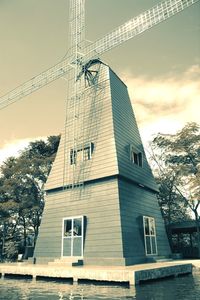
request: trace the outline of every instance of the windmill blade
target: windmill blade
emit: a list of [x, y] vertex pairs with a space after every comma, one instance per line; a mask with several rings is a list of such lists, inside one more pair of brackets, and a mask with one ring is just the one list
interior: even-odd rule
[[[38, 75], [19, 86], [14, 89], [0, 98], [0, 109], [2, 109], [24, 97], [32, 93], [55, 80], [59, 78], [68, 72], [71, 68], [69, 61], [76, 63], [78, 58], [78, 54], [80, 53], [81, 49], [84, 45], [85, 31], [85, 0], [70, 0], [70, 29], [69, 27], [70, 34], [70, 47], [68, 53], [68, 57], [59, 63]], [[75, 55], [73, 58], [73, 53]], [[71, 59], [68, 58], [71, 57]]]
[[69, 19], [69, 26], [70, 46], [70, 54], [73, 55], [76, 53], [81, 52], [83, 47], [84, 47], [85, 33], [85, 0], [70, 0]]
[[160, 3], [148, 10], [134, 18], [128, 21], [114, 30], [103, 37], [99, 39], [88, 47], [87, 48], [86, 55], [84, 60], [87, 61], [90, 56], [91, 58], [92, 53], [98, 55], [102, 54], [138, 35], [158, 24], [164, 21], [199, 1], [200, 0], [169, 0]]
[[[138, 35], [165, 20], [171, 17], [199, 1], [200, 0], [167, 0], [157, 5], [136, 17], [128, 21], [100, 39], [85, 48], [84, 55], [80, 53], [79, 57], [72, 57], [72, 52], [69, 60], [69, 57], [42, 73], [9, 92], [0, 98], [0, 109], [2, 109], [23, 97], [30, 94], [64, 75], [71, 69], [72, 65], [79, 64], [82, 60], [82, 64], [86, 63], [97, 55], [102, 54]], [[79, 8], [77, 11], [80, 16], [79, 24], [84, 24], [84, 4], [83, 0], [73, 0], [75, 5], [79, 4]], [[82, 41], [83, 36], [81, 35], [78, 39]]]
[[2, 109], [15, 102], [21, 98], [30, 94], [57, 79], [61, 77], [70, 70], [71, 66], [69, 64], [69, 59], [65, 59], [56, 65], [52, 67], [38, 75], [27, 81], [23, 84], [14, 89], [0, 98], [0, 109]]

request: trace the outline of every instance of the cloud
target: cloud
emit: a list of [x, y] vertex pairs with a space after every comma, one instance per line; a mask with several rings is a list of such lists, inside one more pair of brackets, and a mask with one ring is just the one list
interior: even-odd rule
[[[16, 139], [9, 142], [5, 142], [3, 148], [0, 149], [0, 166], [8, 157], [12, 156], [17, 157], [19, 154], [20, 156], [20, 151], [27, 147], [30, 142], [33, 141], [33, 138], [27, 138], [25, 139]], [[38, 137], [37, 140], [44, 139], [46, 139], [43, 137]], [[34, 140], [36, 140], [35, 138]]]
[[172, 133], [177, 131], [187, 123], [192, 121], [199, 122], [200, 96], [200, 65], [194, 65], [181, 74], [168, 74], [167, 76], [160, 78], [149, 78], [142, 76], [138, 77], [134, 77], [134, 74], [126, 72], [122, 76], [128, 87], [130, 96], [142, 135], [144, 139], [150, 139], [152, 135], [159, 132], [168, 133]]
[[[142, 138], [145, 143], [152, 139], [152, 136], [159, 132], [164, 133], [174, 133], [181, 128], [188, 122], [199, 122], [200, 100], [200, 65], [193, 65], [181, 74], [169, 74], [161, 78], [150, 78], [143, 76], [137, 77], [133, 74], [129, 72], [125, 72], [120, 76], [127, 85], [136, 116]], [[7, 157], [18, 155], [20, 150], [24, 149], [33, 138], [29, 138], [25, 139], [15, 139], [9, 142], [4, 143], [4, 147], [0, 149], [0, 165]], [[36, 139], [44, 139], [44, 137], [39, 137]]]

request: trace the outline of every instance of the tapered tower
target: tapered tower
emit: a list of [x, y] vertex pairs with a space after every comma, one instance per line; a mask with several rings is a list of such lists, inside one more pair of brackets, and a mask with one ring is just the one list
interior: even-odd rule
[[148, 257], [159, 255], [169, 255], [170, 251], [162, 218], [156, 197], [157, 187], [147, 161], [128, 94], [126, 86], [110, 68], [97, 59], [90, 62], [88, 68], [83, 75], [80, 85], [84, 85], [84, 94], [80, 88], [81, 97], [77, 93], [78, 109], [74, 120], [72, 121], [74, 106], [68, 108], [68, 118], [55, 161], [46, 184], [46, 202], [40, 230], [34, 254], [37, 262], [45, 262], [57, 259], [69, 258], [75, 261], [82, 258], [84, 264], [107, 265], [128, 265], [146, 261]]

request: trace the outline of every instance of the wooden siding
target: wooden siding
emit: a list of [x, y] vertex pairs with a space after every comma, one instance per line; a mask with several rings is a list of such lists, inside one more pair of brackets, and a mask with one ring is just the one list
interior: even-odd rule
[[144, 242], [144, 236], [142, 219], [143, 215], [150, 216], [155, 218], [158, 249], [158, 255], [169, 255], [170, 251], [163, 221], [155, 194], [123, 180], [115, 179], [111, 179], [105, 182], [100, 182], [86, 186], [82, 191], [81, 198], [74, 201], [70, 190], [58, 192], [53, 192], [49, 193], [46, 199], [45, 211], [43, 217], [39, 233], [40, 237], [38, 240], [35, 252], [35, 256], [41, 262], [45, 261], [45, 257], [57, 258], [61, 257], [62, 225], [62, 219], [78, 215], [82, 215], [86, 216], [86, 231], [84, 247], [84, 262], [88, 264], [132, 264], [146, 261]]
[[145, 254], [143, 220], [143, 216], [149, 216], [155, 218], [158, 253], [159, 256], [170, 256], [170, 250], [163, 219], [162, 218], [156, 195], [136, 185], [130, 183], [123, 180], [119, 180], [119, 190], [120, 206], [121, 220], [124, 256], [130, 259], [135, 263], [144, 261]]
[[[69, 123], [66, 130], [70, 133], [66, 138], [63, 134], [55, 161], [46, 185], [47, 194], [42, 221], [34, 255], [39, 261], [44, 262], [48, 260], [61, 257], [62, 227], [62, 219], [82, 215], [86, 217], [86, 232], [84, 246], [84, 264], [108, 264], [118, 265], [138, 263], [146, 259], [144, 243], [142, 216], [147, 215], [155, 218], [157, 234], [158, 251], [160, 255], [166, 255], [170, 252], [163, 222], [156, 197], [152, 191], [157, 191], [157, 187], [146, 158], [136, 122], [126, 87], [122, 81], [106, 66], [102, 64], [100, 73], [101, 85], [101, 90], [96, 99], [96, 106], [94, 107], [92, 89], [84, 103], [86, 112], [83, 126], [85, 131], [91, 133], [85, 135], [86, 139], [81, 142], [94, 142], [94, 149], [92, 160], [86, 161], [84, 170], [86, 183], [82, 188], [68, 189], [60, 189], [63, 185], [63, 171], [67, 169], [67, 175], [64, 179], [64, 185], [72, 184], [72, 177], [74, 166], [70, 165], [69, 154], [72, 147], [73, 134], [69, 111]], [[143, 168], [130, 162], [128, 147], [132, 144], [143, 153]], [[92, 131], [87, 127], [92, 126]], [[90, 112], [94, 109], [95, 114]], [[138, 187], [143, 184], [144, 188]], [[82, 171], [77, 168], [77, 172]]]
[[[109, 69], [106, 65], [101, 65], [101, 69], [99, 81], [100, 91], [95, 95], [92, 86], [88, 91], [85, 98], [79, 105], [84, 107], [84, 121], [77, 123], [77, 129], [76, 136], [80, 137], [78, 143], [82, 144], [90, 142], [94, 143], [94, 150], [92, 156], [92, 160], [85, 161], [85, 162], [75, 166], [70, 164], [70, 150], [73, 149], [73, 123], [71, 119], [73, 112], [71, 108], [69, 108], [66, 128], [67, 134], [65, 135], [63, 130], [63, 132], [57, 155], [51, 171], [44, 189], [48, 190], [73, 183], [73, 172], [77, 178], [84, 181], [109, 176], [118, 173], [118, 168], [117, 159], [113, 129], [112, 108], [112, 101], [110, 92], [109, 73]], [[83, 131], [84, 139], [81, 138], [81, 131]], [[66, 176], [63, 177], [64, 171]]]
[[123, 258], [123, 251], [121, 231], [121, 222], [119, 212], [119, 199], [117, 179], [113, 179], [108, 181], [85, 186], [83, 190], [82, 189], [81, 199], [75, 201], [71, 201], [71, 191], [53, 192], [49, 193], [46, 198], [45, 210], [43, 216], [38, 239], [35, 251], [34, 256], [41, 260], [47, 256], [50, 257], [57, 258], [61, 256], [62, 223], [62, 219], [79, 215], [83, 215], [86, 216], [86, 233], [84, 247], [84, 259], [94, 258], [107, 257]]
[[[84, 130], [88, 130], [88, 126], [96, 128], [91, 130], [89, 135], [85, 137], [85, 143], [90, 142], [94, 142], [94, 151], [92, 156], [92, 160], [86, 161], [82, 167], [84, 170], [84, 176], [80, 166], [75, 166], [75, 177], [78, 176], [85, 181], [117, 174], [120, 174], [134, 180], [155, 190], [157, 190], [156, 184], [146, 158], [139, 132], [133, 111], [128, 94], [126, 85], [117, 77], [117, 75], [106, 66], [102, 65], [101, 76], [103, 92], [98, 95], [95, 107], [91, 108], [93, 99], [92, 97], [84, 104], [85, 110]], [[70, 149], [72, 149], [73, 133], [73, 124], [68, 120], [67, 130], [69, 130], [70, 134], [62, 134], [61, 140], [56, 158], [44, 189], [48, 190], [72, 183], [73, 171], [74, 166], [70, 164], [69, 160], [70, 154]], [[143, 153], [143, 168], [130, 162], [129, 147], [132, 144]], [[92, 119], [91, 114], [86, 112], [91, 110], [95, 111]], [[70, 110], [69, 114], [71, 118], [72, 113]], [[82, 126], [79, 123], [80, 131]], [[66, 175], [63, 177], [64, 171]]]
[[[119, 174], [129, 178], [152, 189], [157, 190], [157, 186], [156, 184], [150, 168], [148, 164], [142, 143], [138, 128], [132, 107], [129, 97], [126, 85], [122, 82], [112, 70], [110, 70], [110, 81], [112, 101], [113, 111], [114, 132], [118, 162]], [[136, 149], [138, 149], [142, 152], [143, 156], [143, 166], [141, 167], [135, 164], [130, 161], [129, 146], [130, 144], [134, 145]]]

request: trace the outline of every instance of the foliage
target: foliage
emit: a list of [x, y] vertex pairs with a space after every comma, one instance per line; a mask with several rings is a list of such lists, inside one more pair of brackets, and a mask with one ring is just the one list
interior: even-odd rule
[[0, 217], [1, 221], [0, 232], [1, 247], [3, 256], [10, 259], [16, 255], [13, 244], [20, 244], [20, 241], [23, 241], [23, 247], [26, 247], [27, 236], [33, 233], [35, 240], [37, 236], [44, 204], [44, 190], [43, 188], [47, 178], [59, 144], [60, 136], [49, 136], [46, 142], [42, 140], [31, 142], [28, 147], [24, 149], [18, 157], [9, 157], [0, 167], [1, 174], [0, 177]]
[[[160, 199], [161, 208], [167, 224], [175, 221], [179, 221], [181, 218], [186, 219], [189, 211], [192, 212], [196, 220], [197, 226], [197, 231], [199, 231], [198, 224], [199, 215], [198, 214], [198, 209], [200, 202], [200, 126], [196, 123], [187, 123], [182, 130], [173, 135], [158, 134], [151, 143], [151, 159], [157, 180], [160, 186], [159, 201]], [[200, 237], [198, 243], [200, 251]]]
[[158, 196], [159, 204], [160, 205], [162, 214], [165, 221], [166, 225], [170, 225], [172, 223], [177, 222], [191, 218], [189, 216], [189, 214], [188, 209], [183, 198], [176, 190], [176, 179], [173, 174], [166, 174], [166, 173], [160, 177], [156, 178], [159, 185], [159, 192]]
[[10, 261], [15, 260], [17, 258], [18, 254], [18, 244], [13, 240], [15, 239], [7, 241], [6, 241], [4, 250], [6, 254], [6, 259]]
[[171, 172], [171, 173], [175, 179], [175, 186], [176, 190], [182, 197], [191, 210], [195, 213], [200, 203], [199, 195], [200, 193], [200, 127], [195, 123], [189, 123], [180, 131], [177, 134], [164, 136], [165, 135], [159, 134], [153, 141], [154, 149], [157, 148], [162, 149], [162, 166], [161, 173], [163, 173], [163, 169], [167, 169], [167, 173]]

